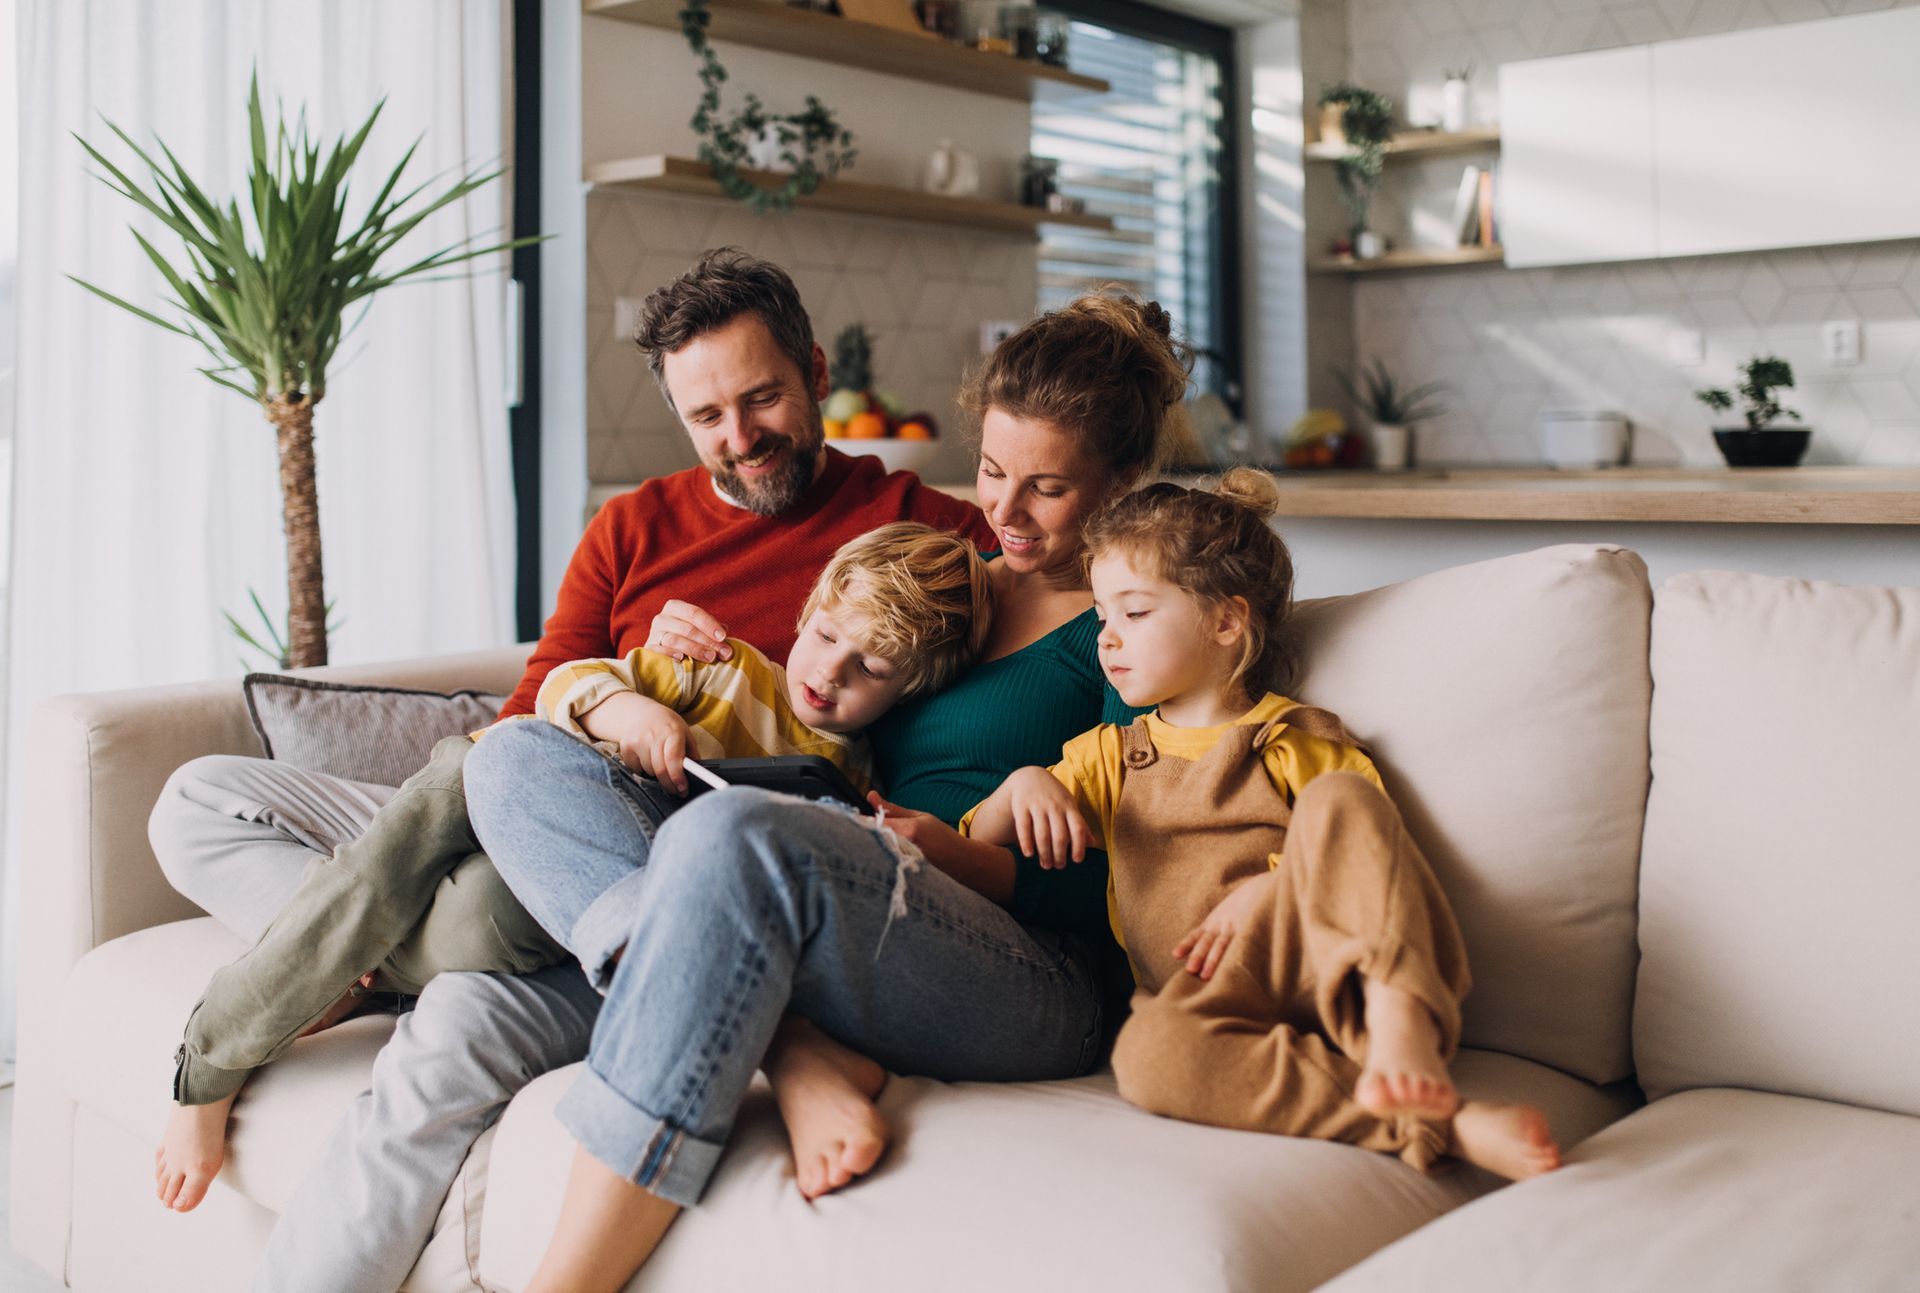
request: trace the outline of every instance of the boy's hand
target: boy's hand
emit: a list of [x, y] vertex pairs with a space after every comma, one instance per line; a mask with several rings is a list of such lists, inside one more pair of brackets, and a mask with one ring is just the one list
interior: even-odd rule
[[692, 658], [708, 662], [731, 657], [731, 648], [725, 642], [727, 634], [723, 625], [704, 610], [683, 601], [669, 600], [653, 620], [645, 645], [647, 649], [681, 659]]
[[1069, 860], [1076, 863], [1084, 859], [1089, 831], [1072, 793], [1044, 768], [1026, 767], [1012, 773], [1005, 784], [1017, 842], [1022, 852], [1037, 859], [1044, 869], [1063, 869]]
[[1173, 957], [1185, 960], [1185, 969], [1203, 979], [1211, 978], [1237, 934], [1244, 931], [1260, 906], [1270, 886], [1269, 876], [1254, 876], [1236, 885], [1203, 920], [1200, 925], [1186, 935], [1173, 950]]
[[666, 706], [630, 691], [612, 695], [579, 718], [580, 724], [593, 738], [617, 744], [621, 763], [631, 770], [644, 771], [680, 795], [686, 795], [687, 784], [684, 766], [691, 732], [684, 718]]

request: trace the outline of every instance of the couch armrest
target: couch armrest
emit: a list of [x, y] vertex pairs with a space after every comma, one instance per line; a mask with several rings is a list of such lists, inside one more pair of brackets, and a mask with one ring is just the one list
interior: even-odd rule
[[[15, 1243], [53, 1271], [60, 1269], [70, 1216], [66, 1189], [72, 1109], [58, 1085], [54, 1053], [63, 986], [74, 963], [99, 944], [146, 927], [201, 914], [169, 886], [147, 842], [147, 819], [169, 775], [184, 762], [207, 754], [260, 755], [237, 678], [181, 685], [55, 697], [33, 712], [24, 746], [12, 753], [24, 765], [19, 867], [21, 899], [18, 1032], [19, 1078], [14, 1152], [13, 1233]], [[472, 687], [507, 695], [517, 683], [533, 643], [478, 652], [383, 664], [298, 670], [298, 675], [335, 681], [450, 690]]]

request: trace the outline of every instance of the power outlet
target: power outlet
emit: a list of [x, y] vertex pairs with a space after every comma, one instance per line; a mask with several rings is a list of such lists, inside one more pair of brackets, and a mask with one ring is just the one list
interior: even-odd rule
[[1856, 320], [1829, 321], [1822, 325], [1822, 354], [1827, 365], [1833, 367], [1858, 365], [1861, 361], [1861, 324]]

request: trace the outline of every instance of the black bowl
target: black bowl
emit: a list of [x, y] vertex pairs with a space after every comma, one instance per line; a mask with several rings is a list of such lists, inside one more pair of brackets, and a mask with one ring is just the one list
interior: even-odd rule
[[1732, 467], [1791, 467], [1798, 464], [1807, 451], [1812, 431], [1807, 428], [1771, 428], [1760, 430], [1737, 428], [1713, 430], [1714, 439], [1727, 462]]

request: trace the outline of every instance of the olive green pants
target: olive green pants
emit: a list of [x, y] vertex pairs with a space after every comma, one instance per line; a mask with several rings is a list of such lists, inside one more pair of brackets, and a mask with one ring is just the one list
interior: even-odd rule
[[525, 973], [568, 957], [512, 895], [482, 851], [468, 821], [462, 766], [474, 744], [462, 735], [438, 743], [427, 766], [406, 782], [374, 816], [363, 834], [309, 865], [294, 896], [242, 957], [217, 972], [189, 1019], [179, 1053], [174, 1096], [182, 1104], [209, 1104], [236, 1093], [251, 1071], [274, 1060], [367, 973], [374, 972], [376, 989], [417, 995], [435, 974], [458, 970]]

